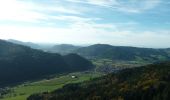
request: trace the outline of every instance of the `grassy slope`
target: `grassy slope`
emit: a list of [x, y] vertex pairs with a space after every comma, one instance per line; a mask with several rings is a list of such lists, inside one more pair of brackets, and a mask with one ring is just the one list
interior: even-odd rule
[[[100, 76], [102, 74], [97, 73], [93, 73], [89, 72], [90, 73], [72, 73], [68, 75], [65, 75], [58, 77], [48, 80], [43, 80], [31, 83], [28, 83], [17, 86], [12, 88], [15, 91], [13, 92], [8, 94], [4, 99], [0, 99], [1, 100], [26, 100], [26, 98], [32, 94], [37, 93], [45, 92], [48, 91], [52, 91], [56, 89], [60, 88], [64, 85], [70, 83], [76, 83], [89, 80], [92, 78]], [[75, 75], [79, 77], [75, 79], [73, 79], [71, 77], [71, 75]]]

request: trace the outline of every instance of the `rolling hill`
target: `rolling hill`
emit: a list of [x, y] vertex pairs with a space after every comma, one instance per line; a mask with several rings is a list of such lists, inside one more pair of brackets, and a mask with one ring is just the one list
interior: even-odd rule
[[170, 62], [164, 62], [162, 63], [158, 63], [145, 66], [136, 68], [128, 69], [123, 70], [117, 73], [110, 74], [93, 80], [82, 83], [65, 85], [63, 88], [54, 91], [49, 93], [45, 92], [41, 94], [36, 94], [32, 95], [27, 99], [30, 100], [169, 100], [170, 98]]
[[82, 47], [78, 46], [76, 46], [69, 44], [58, 44], [60, 45], [56, 45], [51, 48], [47, 49], [48, 52], [55, 53], [66, 54], [71, 53], [75, 50]]
[[144, 48], [131, 47], [121, 46], [115, 46], [104, 44], [97, 44], [86, 47], [83, 47], [78, 49], [73, 52], [76, 53], [87, 58], [100, 58], [116, 60], [133, 61], [137, 60], [144, 61], [160, 61], [169, 60], [170, 58], [170, 54], [169, 49], [160, 49]]
[[19, 44], [31, 47], [31, 48], [40, 49], [46, 52], [53, 53], [58, 53], [64, 55], [71, 53], [75, 53], [80, 55], [89, 59], [109, 59], [115, 61], [137, 61], [144, 62], [142, 61], [153, 62], [170, 60], [170, 48], [161, 49], [145, 48], [134, 47], [124, 46], [114, 46], [106, 44], [96, 44], [84, 47], [80, 46], [77, 46], [69, 44], [59, 44], [52, 47], [45, 47], [42, 45], [37, 45], [33, 43], [25, 42], [14, 40], [11, 39], [7, 41], [9, 41], [16, 44]]
[[87, 70], [93, 68], [93, 66], [91, 62], [80, 56], [76, 54], [69, 54], [65, 56], [62, 56], [58, 54], [51, 53], [47, 53], [39, 50], [33, 49], [32, 49], [29, 47], [15, 44], [2, 40], [0, 40], [0, 85], [1, 87], [5, 85], [13, 84], [19, 82], [36, 79], [41, 78], [48, 75], [64, 73]]
[[9, 42], [13, 42], [12, 43], [26, 46], [36, 49], [40, 49], [42, 47], [40, 45], [30, 42], [24, 42], [17, 40], [11, 39], [6, 40]]

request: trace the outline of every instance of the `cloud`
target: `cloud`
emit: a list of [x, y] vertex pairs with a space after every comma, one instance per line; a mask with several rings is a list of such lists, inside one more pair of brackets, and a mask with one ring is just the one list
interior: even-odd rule
[[117, 0], [67, 0], [67, 1], [76, 3], [80, 3], [93, 5], [100, 6], [110, 7], [112, 5], [117, 5], [118, 4]]
[[[115, 11], [116, 12], [131, 13], [139, 13], [147, 11], [152, 9], [156, 7], [160, 4], [160, 0], [61, 0], [63, 1], [55, 0], [39, 0], [38, 2], [31, 0], [0, 0], [0, 23], [0, 38], [5, 39], [16, 39], [24, 41], [55, 43], [66, 43], [81, 44], [88, 43], [86, 44], [93, 43], [106, 43], [116, 45], [144, 46], [147, 47], [167, 47], [170, 40], [170, 30], [163, 30], [163, 28], [160, 28], [160, 31], [154, 31], [156, 26], [152, 26], [144, 30], [145, 26], [149, 26], [152, 20], [147, 23], [148, 24], [141, 22], [149, 16], [142, 15], [139, 19], [134, 16], [133, 15], [129, 16], [116, 15]], [[92, 9], [98, 12], [93, 14]], [[7, 24], [4, 24], [3, 21], [8, 22]], [[12, 21], [16, 21], [15, 23], [11, 24]], [[132, 21], [134, 17], [136, 21]], [[168, 27], [168, 20], [166, 26]], [[107, 13], [109, 15], [103, 15]], [[17, 22], [23, 22], [22, 24]], [[25, 24], [29, 22], [29, 25]], [[61, 25], [63, 27], [58, 27]], [[160, 24], [160, 22], [157, 23]]]
[[154, 8], [158, 5], [159, 5], [161, 1], [159, 0], [141, 0], [143, 1], [134, 0], [134, 1], [132, 0], [128, 2], [127, 1], [125, 2], [119, 2], [119, 7], [116, 8], [121, 11], [133, 13], [137, 13], [144, 12], [144, 11], [149, 10]]
[[[75, 14], [79, 15], [83, 13], [82, 12], [80, 9], [77, 9], [68, 5], [67, 6], [60, 4], [62, 2], [57, 1], [59, 2], [53, 1], [51, 1], [50, 4], [40, 3], [41, 2], [37, 3], [30, 2], [35, 5], [34, 6], [34, 7], [31, 8], [32, 10], [44, 12], [51, 13], [58, 13], [71, 14]], [[26, 1], [25, 3], [27, 3]]]
[[68, 0], [66, 1], [81, 3], [89, 4], [103, 7], [110, 8], [114, 10], [120, 11], [128, 13], [138, 13], [143, 12], [147, 10], [155, 8], [155, 7], [161, 3], [161, 1], [159, 0]]
[[42, 13], [39, 13], [35, 11], [31, 11], [31, 8], [35, 7], [34, 6], [30, 4], [18, 1], [19, 0], [1, 0], [0, 3], [0, 21], [15, 21], [30, 22], [38, 22], [36, 21], [46, 19], [46, 15]]
[[102, 6], [106, 6], [115, 5], [119, 3], [115, 0], [87, 0], [88, 3]]
[[59, 13], [70, 14], [80, 14], [82, 13], [78, 10], [75, 10], [71, 8], [67, 8], [63, 6], [61, 6], [56, 2], [50, 2], [52, 3], [51, 5], [49, 4], [38, 3], [25, 1], [17, 0], [1, 0], [0, 3], [0, 21], [13, 21], [30, 22], [40, 22], [40, 21], [49, 19], [50, 15], [49, 13], [53, 14], [56, 13], [61, 14]]
[[62, 13], [75, 14], [81, 14], [81, 12], [77, 10], [72, 9], [68, 9], [64, 7], [58, 7], [60, 6], [56, 7], [50, 7], [43, 9], [51, 12], [58, 12]]
[[58, 16], [51, 16], [50, 18], [54, 20], [60, 20], [70, 22], [73, 24], [76, 22], [85, 22], [83, 23], [87, 22], [91, 22], [99, 20], [103, 20], [100, 18], [95, 18], [83, 17], [68, 15], [60, 15]]
[[115, 45], [120, 45], [125, 46], [130, 45], [128, 46], [148, 47], [167, 47], [170, 39], [170, 30], [162, 30], [155, 32], [157, 31], [142, 31], [142, 32], [127, 30], [120, 30], [118, 25], [112, 24], [98, 24], [91, 22], [86, 23], [82, 22], [76, 22], [67, 28], [47, 27], [32, 27], [18, 26], [0, 26], [0, 37], [4, 39], [11, 39], [9, 38], [25, 41], [39, 42], [48, 43], [64, 43], [81, 44], [85, 44], [103, 43]]
[[[54, 18], [58, 19], [64, 19], [69, 20], [69, 19], [73, 20], [77, 19], [82, 20], [89, 20], [88, 18], [84, 19], [84, 18], [77, 17], [73, 17], [73, 15], [76, 16], [82, 15], [88, 13], [90, 13], [90, 11], [84, 12], [84, 10], [81, 10], [81, 9], [80, 5], [76, 4], [75, 3], [73, 8], [70, 3], [70, 6], [66, 6], [62, 4], [58, 1], [51, 1], [48, 4], [40, 2], [33, 2], [17, 0], [1, 0], [0, 3], [0, 21], [12, 21], [31, 22], [41, 22], [45, 20], [54, 19], [50, 16], [57, 16]], [[125, 2], [126, 1], [110, 0], [65, 0], [70, 2], [64, 2], [67, 3], [71, 2], [84, 3], [105, 7], [120, 11], [133, 13], [137, 13], [154, 8], [156, 6], [160, 3], [160, 0], [145, 0], [139, 1], [135, 0], [133, 1], [129, 0]], [[88, 8], [90, 9], [94, 8], [92, 7]], [[65, 15], [67, 14], [68, 16]]]

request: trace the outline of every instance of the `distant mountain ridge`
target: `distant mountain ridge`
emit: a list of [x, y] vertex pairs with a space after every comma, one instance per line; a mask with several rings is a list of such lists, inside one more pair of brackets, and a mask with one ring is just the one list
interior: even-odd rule
[[69, 44], [58, 44], [60, 45], [56, 45], [51, 48], [50, 47], [47, 51], [54, 53], [66, 54], [71, 53], [75, 50], [81, 48], [81, 46], [77, 46]]
[[31, 42], [24, 42], [12, 39], [9, 39], [6, 41], [10, 42], [21, 45], [27, 46], [35, 49], [39, 49], [41, 47], [39, 45]]
[[[89, 59], [106, 59], [127, 61], [146, 61], [150, 62], [165, 61], [170, 59], [170, 48], [161, 49], [145, 48], [134, 47], [124, 46], [114, 46], [107, 44], [96, 44], [88, 46], [77, 46], [70, 44], [59, 44], [52, 47], [46, 48], [38, 48], [40, 49], [47, 52], [54, 53], [58, 53], [64, 55], [71, 53], [75, 53], [80, 55]], [[24, 44], [27, 45], [28, 47], [28, 44]], [[15, 43], [14, 41], [13, 43]]]
[[8, 39], [7, 41], [12, 43], [21, 45], [31, 47], [31, 48], [36, 49], [42, 50], [46, 52], [55, 53], [63, 54], [63, 55], [71, 53], [73, 53], [73, 51], [79, 48], [81, 48], [81, 46], [77, 46], [70, 44], [49, 44], [51, 45], [47, 44], [43, 44], [42, 42], [42, 44], [38, 44], [30, 42], [24, 42], [17, 40], [12, 39]]
[[93, 68], [93, 66], [91, 62], [80, 56], [76, 54], [69, 54], [65, 56], [62, 56], [58, 54], [53, 53], [49, 53], [34, 49], [31, 48], [26, 46], [19, 45], [2, 40], [0, 40], [0, 86], [1, 86], [18, 82], [30, 80], [35, 79], [49, 75], [63, 73], [71, 72], [88, 70], [92, 68]]
[[133, 60], [143, 60], [154, 61], [165, 60], [169, 60], [170, 58], [170, 54], [169, 49], [160, 49], [144, 48], [131, 47], [125, 46], [115, 46], [104, 44], [94, 44], [96, 45], [92, 45], [87, 47], [83, 47], [78, 49], [73, 52], [76, 53], [82, 56], [89, 58], [103, 58], [115, 60], [124, 60], [128, 61]]

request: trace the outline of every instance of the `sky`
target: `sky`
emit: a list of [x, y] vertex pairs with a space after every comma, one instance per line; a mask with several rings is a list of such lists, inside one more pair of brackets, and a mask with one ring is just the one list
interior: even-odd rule
[[0, 39], [16, 39], [16, 40], [39, 43], [56, 43], [79, 44], [94, 44], [98, 43], [115, 45], [120, 46], [134, 46], [141, 47], [164, 48], [170, 48], [170, 0], [0, 0]]

